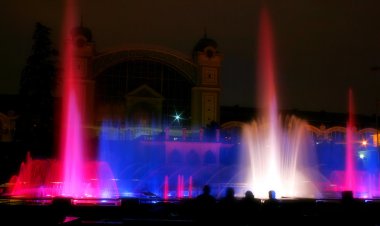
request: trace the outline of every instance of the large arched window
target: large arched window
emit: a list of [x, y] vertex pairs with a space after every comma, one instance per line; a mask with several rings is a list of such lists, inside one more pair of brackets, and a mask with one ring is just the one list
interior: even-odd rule
[[[191, 101], [191, 89], [193, 86], [192, 82], [178, 71], [164, 63], [152, 60], [142, 59], [132, 59], [120, 63], [108, 68], [96, 77], [96, 103], [100, 112], [102, 112], [101, 118], [108, 117], [121, 119], [127, 117], [127, 112], [131, 109], [127, 109], [126, 96], [143, 85], [145, 85], [152, 89], [156, 93], [163, 97], [162, 104], [158, 110], [156, 105], [153, 109], [160, 113], [161, 117], [160, 121], [163, 127], [169, 126], [174, 127], [186, 127], [190, 125]], [[181, 114], [181, 120], [179, 121], [172, 118], [176, 114]], [[153, 122], [158, 120], [149, 120]]]

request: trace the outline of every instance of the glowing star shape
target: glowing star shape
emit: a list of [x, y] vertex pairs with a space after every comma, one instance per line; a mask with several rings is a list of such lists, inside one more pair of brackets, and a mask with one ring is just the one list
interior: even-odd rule
[[179, 123], [180, 121], [180, 120], [184, 119], [181, 117], [182, 113], [180, 113], [180, 114], [176, 112], [174, 116], [173, 115], [174, 120], [172, 121], [175, 121]]

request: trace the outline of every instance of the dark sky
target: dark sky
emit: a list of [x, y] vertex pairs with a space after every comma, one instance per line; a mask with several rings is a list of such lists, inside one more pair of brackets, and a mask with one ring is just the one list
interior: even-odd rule
[[[179, 51], [189, 56], [195, 44], [203, 36], [205, 27], [209, 36], [218, 42], [219, 50], [224, 56], [222, 68], [222, 105], [255, 106], [255, 75], [259, 13], [260, 3], [266, 2], [271, 17], [275, 43], [277, 90], [280, 108], [313, 111], [348, 112], [348, 89], [352, 88], [354, 96], [356, 113], [375, 114], [376, 99], [380, 97], [380, 71], [372, 71], [371, 67], [380, 66], [380, 0], [269, 0], [265, 1], [245, 0], [97, 0], [79, 0], [79, 11], [82, 16], [84, 25], [92, 29], [98, 51], [121, 48], [128, 44], [144, 43], [162, 46]], [[0, 41], [1, 59], [0, 94], [14, 94], [18, 92], [18, 84], [21, 71], [31, 51], [32, 35], [36, 21], [52, 28], [52, 40], [58, 48], [60, 42], [60, 35], [64, 8], [62, 0], [6, 0], [1, 2], [0, 13]]]

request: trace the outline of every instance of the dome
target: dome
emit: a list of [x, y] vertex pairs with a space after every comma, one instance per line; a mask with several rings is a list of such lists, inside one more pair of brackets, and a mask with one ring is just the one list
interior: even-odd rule
[[92, 40], [92, 33], [90, 29], [86, 27], [82, 26], [79, 26], [72, 29], [72, 35], [79, 36], [84, 36], [87, 40], [87, 42], [91, 42]]
[[215, 48], [216, 50], [218, 46], [218, 45], [216, 41], [210, 38], [208, 38], [206, 34], [205, 34], [203, 38], [200, 39], [197, 43], [194, 48], [194, 52], [201, 51], [203, 51], [206, 47], [210, 46]]

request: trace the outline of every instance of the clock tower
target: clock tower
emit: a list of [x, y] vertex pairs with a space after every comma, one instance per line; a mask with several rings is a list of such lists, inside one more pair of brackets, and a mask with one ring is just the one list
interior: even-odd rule
[[193, 51], [193, 60], [196, 65], [198, 65], [198, 75], [196, 84], [192, 89], [192, 126], [195, 130], [200, 127], [204, 127], [212, 122], [220, 123], [220, 93], [221, 89], [220, 72], [221, 64], [223, 57], [217, 49], [218, 45], [214, 40], [207, 37], [206, 33], [203, 38], [198, 41]]

